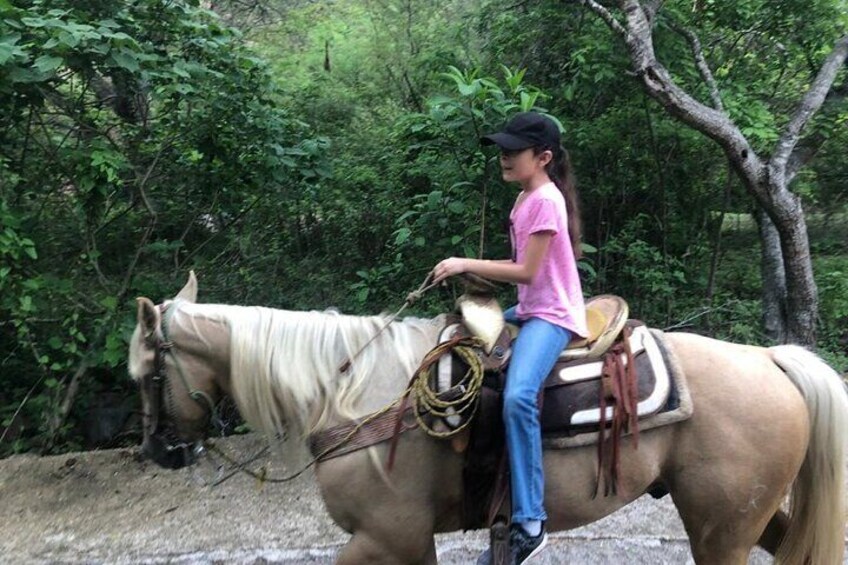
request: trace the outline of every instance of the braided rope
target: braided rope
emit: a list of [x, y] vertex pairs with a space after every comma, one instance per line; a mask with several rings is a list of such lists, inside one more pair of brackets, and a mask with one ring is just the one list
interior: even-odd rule
[[[408, 390], [412, 395], [416, 420], [423, 431], [432, 437], [443, 439], [457, 434], [469, 426], [477, 409], [476, 399], [482, 387], [484, 372], [483, 365], [474, 348], [482, 347], [482, 342], [478, 337], [453, 339], [437, 346], [425, 356], [419, 368], [413, 376]], [[456, 353], [468, 365], [468, 369], [457, 385], [463, 391], [460, 396], [451, 400], [445, 400], [439, 397], [439, 393], [430, 387], [433, 368], [442, 356], [451, 352]], [[425, 414], [438, 419], [463, 415], [471, 410], [460, 426], [446, 431], [439, 431], [425, 421]]]

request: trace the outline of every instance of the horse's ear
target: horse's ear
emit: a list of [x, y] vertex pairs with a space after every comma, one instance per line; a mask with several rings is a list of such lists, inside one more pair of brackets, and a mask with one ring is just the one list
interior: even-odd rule
[[156, 332], [160, 325], [161, 319], [161, 315], [159, 310], [152, 301], [145, 297], [139, 297], [136, 299], [138, 308], [137, 313], [137, 322], [143, 334], [147, 340]]
[[197, 279], [193, 270], [191, 270], [189, 274], [189, 278], [186, 284], [183, 288], [174, 299], [181, 299], [193, 303], [197, 301], [198, 287]]

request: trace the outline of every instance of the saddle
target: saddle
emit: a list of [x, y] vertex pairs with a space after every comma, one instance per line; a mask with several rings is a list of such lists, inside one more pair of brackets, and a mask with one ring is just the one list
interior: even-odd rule
[[[624, 328], [629, 312], [629, 307], [625, 300], [617, 296], [607, 294], [594, 297], [586, 302], [587, 327], [589, 334], [586, 338], [571, 340], [560, 356], [564, 360], [597, 358], [602, 356], [612, 344]], [[468, 335], [477, 337], [484, 343], [483, 351], [487, 356], [491, 356], [497, 346], [503, 347], [505, 342], [509, 343], [517, 337], [519, 327], [504, 322], [503, 313], [497, 300], [490, 295], [475, 293], [465, 293], [457, 299], [457, 310], [461, 315], [460, 327], [452, 327], [449, 337], [460, 335]], [[502, 350], [497, 357], [504, 366], [508, 360], [508, 356]], [[444, 330], [440, 342], [446, 338]]]
[[[628, 306], [622, 298], [611, 295], [602, 295], [588, 300], [586, 305], [589, 337], [569, 344], [545, 381], [539, 400], [543, 438], [546, 449], [558, 449], [598, 442], [598, 474], [596, 495], [603, 489], [603, 495], [615, 494], [621, 454], [620, 442], [624, 435], [632, 434], [634, 447], [638, 447], [639, 419], [654, 416], [663, 409], [676, 408], [668, 403], [673, 388], [660, 347], [644, 323], [628, 319]], [[517, 328], [505, 326], [495, 341], [491, 331], [483, 335], [477, 330], [502, 315], [495, 300], [479, 296], [463, 297], [457, 302], [463, 318], [443, 330], [440, 341], [466, 335], [475, 335], [486, 343], [478, 355], [488, 371], [479, 397], [476, 415], [467, 441], [453, 444], [467, 447], [464, 474], [465, 490], [465, 527], [469, 529], [495, 525], [497, 512], [507, 494], [504, 427], [502, 420], [502, 394], [505, 382], [504, 374], [509, 358], [509, 345], [517, 334]], [[441, 359], [433, 387], [437, 390], [446, 390], [455, 382], [462, 365], [450, 354]], [[447, 428], [455, 428], [465, 424], [459, 415], [449, 415], [440, 423]], [[588, 442], [580, 436], [592, 437]]]

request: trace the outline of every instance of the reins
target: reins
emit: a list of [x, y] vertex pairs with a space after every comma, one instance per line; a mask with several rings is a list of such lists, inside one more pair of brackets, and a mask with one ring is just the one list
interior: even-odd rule
[[438, 283], [435, 282], [428, 284], [432, 277], [432, 270], [427, 275], [418, 289], [409, 293], [406, 298], [403, 305], [391, 316], [387, 319], [383, 326], [364, 344], [352, 355], [341, 364], [339, 368], [339, 373], [344, 373], [350, 368], [352, 361], [363, 352], [408, 306], [409, 306], [419, 299], [426, 291], [435, 287]]
[[[259, 472], [244, 467], [266, 451], [267, 447], [245, 462], [239, 462], [225, 453], [210, 440], [204, 440], [204, 447], [217, 454], [236, 469], [225, 477], [215, 482], [213, 487], [240, 471], [263, 483], [285, 483], [297, 478], [314, 465], [347, 443], [366, 425], [398, 406], [405, 407], [411, 395], [413, 410], [418, 426], [430, 436], [442, 439], [450, 437], [464, 430], [470, 423], [478, 405], [473, 401], [482, 386], [483, 376], [483, 364], [473, 349], [481, 345], [479, 338], [455, 338], [437, 346], [426, 355], [412, 377], [408, 386], [395, 400], [365, 417], [338, 440], [314, 456], [308, 463], [295, 473], [280, 478], [268, 477], [264, 465]], [[454, 388], [461, 392], [456, 398], [448, 399], [441, 398], [430, 386], [430, 371], [440, 358], [453, 350], [470, 366], [464, 377]], [[431, 283], [432, 273], [428, 273], [421, 285], [416, 290], [409, 293], [400, 309], [393, 314], [376, 333], [339, 367], [340, 372], [346, 372], [352, 363], [405, 309], [416, 301], [427, 291], [435, 287], [439, 283]], [[470, 409], [471, 413], [460, 426], [446, 431], [437, 430], [425, 420], [424, 414], [439, 418], [462, 415]], [[396, 432], [390, 451], [388, 469], [392, 466], [397, 436]], [[402, 419], [404, 410], [398, 411], [398, 425]], [[204, 395], [210, 404], [212, 400]]]

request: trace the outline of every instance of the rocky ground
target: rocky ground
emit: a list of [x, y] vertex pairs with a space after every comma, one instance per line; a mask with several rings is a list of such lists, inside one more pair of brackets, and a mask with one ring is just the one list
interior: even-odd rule
[[[213, 487], [204, 484], [216, 479], [216, 470], [210, 465], [170, 472], [138, 458], [136, 449], [122, 449], [41, 457], [24, 455], [0, 460], [0, 563], [177, 563], [186, 564], [229, 563], [330, 564], [348, 536], [327, 517], [310, 472], [289, 484], [259, 484], [253, 479], [240, 473]], [[683, 564], [692, 562], [683, 528], [668, 498], [658, 501], [646, 497], [602, 521], [577, 530], [552, 535], [551, 546], [536, 563], [608, 564]], [[437, 538], [440, 564], [473, 563], [476, 555], [487, 545], [486, 532], [444, 534]], [[246, 458], [262, 449], [261, 440], [251, 435], [225, 439], [221, 443], [236, 456]], [[284, 471], [270, 456], [264, 459], [272, 477]], [[765, 553], [757, 550], [749, 562], [759, 564], [772, 562]]]

